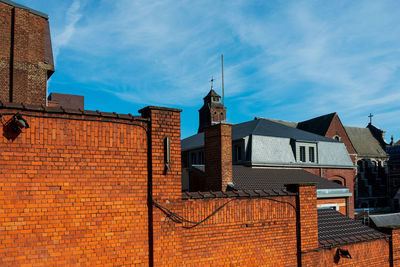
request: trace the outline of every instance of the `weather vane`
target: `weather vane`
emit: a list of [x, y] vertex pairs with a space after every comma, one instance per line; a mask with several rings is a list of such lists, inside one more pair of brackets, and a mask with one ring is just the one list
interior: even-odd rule
[[213, 75], [210, 81], [211, 83], [211, 89], [213, 89], [213, 83], [215, 80], [213, 77]]

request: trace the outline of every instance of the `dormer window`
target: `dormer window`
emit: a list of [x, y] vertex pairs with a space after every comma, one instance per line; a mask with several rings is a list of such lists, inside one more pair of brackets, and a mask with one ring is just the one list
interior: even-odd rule
[[295, 145], [296, 149], [296, 158], [297, 162], [306, 163], [317, 163], [317, 154], [316, 156], [317, 150], [317, 145], [316, 143], [302, 142], [297, 142], [297, 140]]

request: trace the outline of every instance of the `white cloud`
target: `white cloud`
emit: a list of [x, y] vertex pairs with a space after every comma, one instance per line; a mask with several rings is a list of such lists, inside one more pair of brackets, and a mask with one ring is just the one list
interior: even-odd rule
[[56, 34], [53, 38], [53, 45], [54, 57], [57, 61], [57, 57], [61, 48], [68, 45], [71, 39], [76, 31], [76, 26], [78, 22], [81, 18], [82, 17], [82, 13], [80, 11], [81, 7], [81, 3], [80, 0], [74, 0], [70, 6], [67, 10], [66, 15], [65, 13], [66, 20], [65, 22], [66, 24], [62, 31]]

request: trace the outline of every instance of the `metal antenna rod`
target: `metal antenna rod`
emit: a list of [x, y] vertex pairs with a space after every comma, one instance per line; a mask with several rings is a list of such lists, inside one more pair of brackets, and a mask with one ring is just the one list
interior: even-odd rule
[[222, 103], [224, 106], [224, 76], [223, 61], [223, 54], [221, 54], [222, 70]]

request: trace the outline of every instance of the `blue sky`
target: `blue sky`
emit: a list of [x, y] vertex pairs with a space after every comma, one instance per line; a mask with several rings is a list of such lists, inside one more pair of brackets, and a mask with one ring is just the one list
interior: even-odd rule
[[221, 54], [224, 54], [225, 98], [228, 122], [235, 123], [251, 120], [256, 116], [295, 121], [301, 121], [336, 111], [345, 125], [366, 127], [369, 112], [374, 114], [373, 123], [387, 131], [387, 141], [393, 133], [396, 140], [400, 139], [400, 1], [250, 1], [246, 0], [218, 1], [203, 1], [93, 0], [20, 0], [19, 3], [49, 14], [56, 70], [49, 82], [49, 91], [85, 95], [85, 109], [137, 114], [137, 110], [147, 105], [159, 105], [183, 109], [182, 118], [182, 138], [197, 133], [198, 121], [198, 110], [202, 105], [202, 98], [209, 92], [211, 75], [216, 78], [215, 87], [217, 92], [221, 93]]

